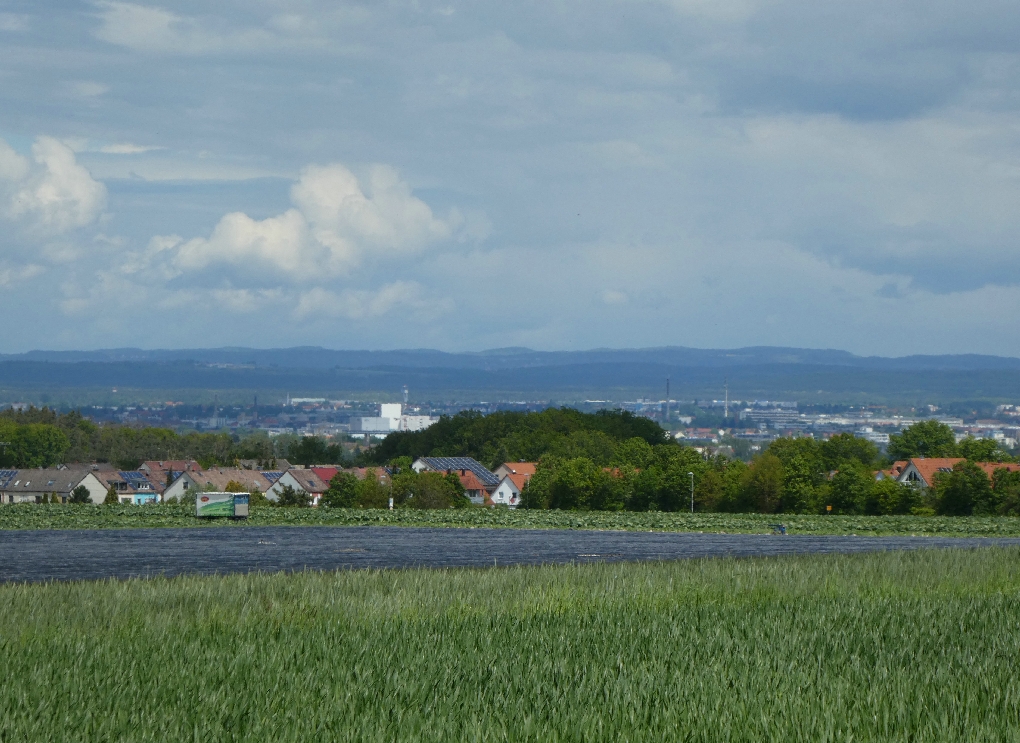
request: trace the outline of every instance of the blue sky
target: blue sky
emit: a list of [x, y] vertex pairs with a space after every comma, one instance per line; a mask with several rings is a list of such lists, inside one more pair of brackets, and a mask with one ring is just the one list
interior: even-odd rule
[[0, 352], [63, 348], [323, 345], [336, 348], [434, 347], [442, 349], [777, 345], [841, 348], [864, 354], [980, 352], [1019, 356], [1020, 267], [1016, 262], [1020, 217], [1020, 6], [1007, 2], [739, 0], [593, 0], [582, 3], [227, 1], [218, 3], [0, 2], [0, 308], [6, 320]]

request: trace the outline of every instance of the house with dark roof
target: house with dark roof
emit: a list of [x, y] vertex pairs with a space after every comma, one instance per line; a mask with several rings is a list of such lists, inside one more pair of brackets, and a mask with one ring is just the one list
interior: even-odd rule
[[453, 473], [461, 475], [472, 472], [487, 489], [495, 489], [499, 484], [500, 478], [471, 457], [421, 457], [412, 464], [412, 469], [416, 472], [437, 472], [446, 474]]
[[324, 482], [322, 478], [312, 469], [299, 468], [291, 468], [280, 476], [266, 492], [267, 499], [275, 502], [284, 488], [288, 486], [299, 492], [305, 492], [311, 497], [312, 505], [318, 505], [320, 499], [328, 488], [328, 482]]
[[0, 470], [0, 503], [39, 503], [45, 495], [49, 501], [55, 499], [59, 502], [67, 502], [72, 491], [79, 486], [85, 486], [88, 490], [93, 503], [102, 503], [108, 490], [88, 466], [57, 469], [44, 469]]
[[261, 472], [236, 468], [222, 468], [217, 467], [197, 472], [190, 471], [182, 473], [163, 493], [163, 501], [173, 498], [179, 499], [195, 491], [226, 492], [229, 485], [234, 482], [242, 488], [242, 492], [253, 493], [257, 492], [266, 493], [273, 484]]
[[138, 505], [151, 502], [157, 502], [165, 487], [158, 479], [154, 483], [143, 470], [134, 471], [98, 470], [93, 473], [106, 487], [108, 491], [112, 487], [121, 503]]

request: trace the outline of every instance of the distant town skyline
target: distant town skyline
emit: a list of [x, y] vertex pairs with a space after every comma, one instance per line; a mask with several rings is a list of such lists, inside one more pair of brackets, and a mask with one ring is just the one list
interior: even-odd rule
[[17, 0], [0, 11], [0, 310], [5, 318], [0, 354], [49, 349], [327, 346], [372, 349], [435, 348], [452, 352], [519, 346], [546, 351], [667, 346], [839, 348], [862, 355], [979, 353], [1020, 357], [1013, 319], [1020, 310], [1020, 269], [1015, 262], [1020, 196], [1020, 8], [1008, 3], [863, 2], [832, 7], [800, 0], [595, 0], [591, 2], [488, 4], [454, 2], [273, 4], [174, 2], [53, 2], [44, 7]]

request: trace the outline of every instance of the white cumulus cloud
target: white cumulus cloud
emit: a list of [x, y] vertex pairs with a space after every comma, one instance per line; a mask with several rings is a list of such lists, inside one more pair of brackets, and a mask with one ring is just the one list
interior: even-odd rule
[[150, 250], [149, 256], [166, 258], [173, 273], [197, 272], [213, 265], [231, 265], [245, 271], [268, 271], [283, 278], [301, 278], [319, 281], [345, 274], [369, 258], [413, 254], [432, 244], [450, 238], [462, 220], [455, 212], [446, 220], [436, 217], [429, 206], [415, 196], [393, 168], [378, 165], [370, 169], [364, 184], [342, 164], [306, 167], [290, 192], [294, 207], [279, 215], [258, 221], [239, 211], [223, 216], [210, 235], [180, 242], [164, 237], [156, 238], [160, 250]]
[[150, 7], [130, 2], [97, 2], [101, 23], [95, 34], [100, 39], [106, 42], [144, 53], [199, 54], [226, 51], [249, 50], [263, 48], [273, 41], [274, 36], [263, 29], [255, 28], [225, 32], [205, 27], [199, 18], [182, 16], [158, 7]]
[[41, 234], [59, 234], [88, 225], [98, 217], [105, 205], [107, 194], [105, 186], [92, 178], [88, 171], [78, 163], [71, 148], [52, 137], [39, 136], [33, 143], [31, 160], [19, 154], [0, 139], [0, 217], [13, 221]]

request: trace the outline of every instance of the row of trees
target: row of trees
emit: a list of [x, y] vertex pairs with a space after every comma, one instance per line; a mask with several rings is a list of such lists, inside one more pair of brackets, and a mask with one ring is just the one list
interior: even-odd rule
[[242, 438], [225, 433], [178, 433], [170, 429], [155, 427], [136, 428], [118, 425], [98, 425], [75, 412], [59, 415], [52, 410], [32, 408], [24, 411], [7, 410], [0, 412], [0, 467], [15, 468], [47, 467], [62, 462], [110, 462], [125, 470], [134, 469], [145, 460], [194, 459], [204, 466], [229, 465], [240, 459], [253, 459], [271, 466], [274, 459], [285, 458], [296, 464], [345, 463], [349, 460], [340, 444], [317, 437], [283, 436], [271, 438], [263, 432], [255, 432]]
[[[778, 439], [750, 464], [720, 456], [706, 460], [692, 449], [667, 445], [651, 446], [638, 438], [618, 444], [611, 456], [544, 457], [522, 497], [524, 508], [685, 511], [691, 507], [691, 487], [696, 511], [726, 512], [872, 514], [1020, 514], [1020, 474], [997, 470], [994, 481], [968, 459], [958, 464], [951, 473], [941, 473], [932, 488], [924, 491], [888, 478], [877, 480], [874, 472], [881, 461], [877, 447], [848, 433], [821, 442], [810, 438]], [[964, 440], [955, 452], [971, 450], [980, 461], [1001, 461], [1005, 455], [990, 442]], [[925, 422], [921, 431], [904, 430], [903, 437], [906, 441], [915, 441], [934, 428]]]

